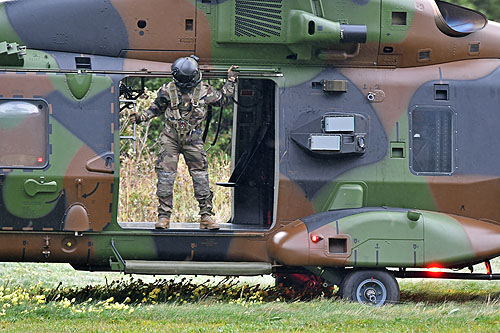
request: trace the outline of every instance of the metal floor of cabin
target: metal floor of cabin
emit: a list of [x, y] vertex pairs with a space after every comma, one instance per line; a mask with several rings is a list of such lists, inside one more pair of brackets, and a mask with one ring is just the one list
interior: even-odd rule
[[[226, 223], [219, 223], [220, 227], [219, 231], [243, 231], [247, 230], [256, 231], [261, 231], [270, 230], [258, 225], [249, 225]], [[155, 230], [155, 222], [119, 222], [119, 225], [124, 229], [132, 229], [151, 230]], [[161, 229], [157, 231], [182, 230], [191, 230], [189, 231], [199, 230], [199, 223], [170, 223], [170, 229]], [[201, 231], [207, 231], [206, 229]]]

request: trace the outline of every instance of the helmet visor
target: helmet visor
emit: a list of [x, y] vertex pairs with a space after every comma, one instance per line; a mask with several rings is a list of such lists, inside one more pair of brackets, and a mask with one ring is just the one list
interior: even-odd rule
[[187, 83], [192, 82], [196, 75], [187, 75], [179, 73], [176, 75], [174, 75], [175, 79], [179, 82], [183, 83]]

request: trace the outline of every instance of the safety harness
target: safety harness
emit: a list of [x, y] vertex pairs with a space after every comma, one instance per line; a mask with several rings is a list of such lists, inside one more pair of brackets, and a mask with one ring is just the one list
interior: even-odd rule
[[169, 125], [175, 129], [180, 135], [184, 135], [189, 133], [199, 125], [204, 119], [200, 119], [197, 123], [193, 124], [190, 123], [190, 119], [193, 113], [194, 109], [198, 107], [201, 97], [201, 84], [198, 84], [191, 95], [191, 108], [187, 114], [183, 117], [179, 108], [182, 102], [179, 97], [178, 89], [174, 82], [170, 82], [167, 86], [167, 90], [170, 98], [170, 108], [172, 112], [172, 117], [167, 117]]

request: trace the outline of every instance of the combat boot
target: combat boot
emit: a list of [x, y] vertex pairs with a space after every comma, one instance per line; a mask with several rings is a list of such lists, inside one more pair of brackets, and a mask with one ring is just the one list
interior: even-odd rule
[[200, 229], [216, 230], [220, 229], [220, 225], [216, 222], [213, 219], [210, 215], [204, 215], [201, 217], [200, 224]]
[[168, 229], [170, 225], [170, 218], [168, 217], [160, 217], [158, 222], [155, 224], [155, 228], [158, 229]]

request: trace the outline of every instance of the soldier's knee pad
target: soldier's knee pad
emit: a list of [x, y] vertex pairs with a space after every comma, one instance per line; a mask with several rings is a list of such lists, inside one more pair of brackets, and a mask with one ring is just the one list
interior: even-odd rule
[[198, 197], [207, 198], [212, 196], [212, 192], [210, 191], [208, 173], [205, 171], [192, 171], [191, 174], [193, 180], [193, 184], [195, 195]]
[[193, 182], [200, 183], [198, 184], [207, 185], [208, 187], [209, 181], [208, 171], [191, 171], [190, 173], [193, 180]]
[[157, 187], [157, 191], [156, 193], [158, 197], [167, 197], [172, 196], [173, 188], [176, 176], [176, 173], [174, 172], [157, 171], [158, 180]]

